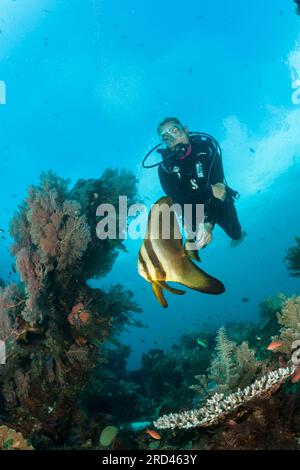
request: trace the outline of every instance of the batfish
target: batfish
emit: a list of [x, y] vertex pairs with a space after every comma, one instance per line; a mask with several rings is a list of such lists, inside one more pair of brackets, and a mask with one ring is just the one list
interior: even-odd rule
[[[176, 215], [170, 209], [173, 203], [171, 197], [161, 197], [152, 207], [148, 219], [146, 235], [139, 252], [138, 257], [138, 272], [145, 280], [151, 283], [154, 293], [162, 307], [167, 307], [168, 305], [163, 293], [163, 289], [178, 295], [183, 295], [185, 291], [171, 287], [167, 283], [168, 281], [181, 284], [191, 289], [204, 293], [217, 295], [224, 292], [225, 288], [222, 282], [211, 276], [194, 264], [183, 247], [183, 242], [179, 224]], [[165, 223], [167, 219], [169, 222], [169, 235], [166, 239], [165, 232]]]

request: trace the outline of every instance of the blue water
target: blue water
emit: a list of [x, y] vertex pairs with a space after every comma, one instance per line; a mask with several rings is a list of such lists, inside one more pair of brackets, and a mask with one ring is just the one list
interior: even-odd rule
[[[148, 285], [137, 273], [137, 255], [141, 241], [128, 241], [128, 254], [121, 254], [110, 275], [95, 284], [103, 286], [119, 282], [132, 291], [143, 310], [140, 318], [148, 328], [127, 330], [121, 340], [133, 347], [128, 366], [137, 368], [142, 352], [154, 347], [168, 348], [184, 331], [204, 331], [208, 325], [220, 326], [230, 320], [257, 319], [260, 301], [279, 292], [290, 294], [299, 291], [299, 280], [290, 277], [283, 263], [283, 258], [294, 237], [300, 234], [298, 199], [300, 168], [300, 104], [295, 103], [293, 83], [300, 78], [300, 19], [291, 0], [214, 1], [192, 0], [181, 2], [154, 0], [0, 0], [0, 79], [6, 83], [6, 104], [0, 105], [0, 227], [7, 232], [9, 220], [26, 193], [28, 185], [37, 183], [40, 172], [50, 169], [74, 183], [79, 178], [97, 178], [106, 167], [127, 167], [138, 175], [140, 193], [150, 205], [162, 194], [156, 170], [141, 170], [141, 161], [146, 152], [157, 143], [156, 125], [166, 115], [177, 115], [190, 129], [209, 132], [222, 143], [224, 167], [228, 183], [242, 194], [237, 206], [241, 223], [248, 234], [242, 245], [232, 250], [228, 237], [218, 227], [214, 232], [214, 241], [202, 254], [202, 267], [225, 283], [226, 293], [218, 298], [190, 291], [183, 297], [168, 295], [169, 307], [166, 311], [159, 306]], [[0, 277], [7, 280], [12, 260], [8, 252], [12, 241], [7, 235], [0, 242]], [[248, 304], [241, 301], [242, 297], [249, 297]]]

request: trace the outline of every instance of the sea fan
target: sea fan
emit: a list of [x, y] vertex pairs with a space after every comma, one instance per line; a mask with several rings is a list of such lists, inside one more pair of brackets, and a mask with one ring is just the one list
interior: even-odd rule
[[288, 249], [286, 257], [284, 259], [285, 262], [288, 270], [293, 277], [300, 277], [300, 237], [295, 238], [296, 242], [296, 246], [292, 247]]
[[289, 298], [283, 305], [281, 312], [278, 312], [277, 317], [279, 325], [281, 326], [279, 335], [272, 337], [272, 341], [278, 341], [282, 342], [282, 346], [276, 350], [290, 355], [292, 351], [292, 345], [295, 340], [299, 340], [300, 336], [300, 296]]
[[235, 390], [239, 387], [243, 387], [256, 378], [261, 363], [255, 359], [255, 352], [249, 346], [247, 342], [238, 345], [227, 337], [224, 326], [218, 332], [216, 340], [216, 352], [213, 357], [211, 364], [206, 375], [197, 375], [195, 378], [199, 383], [190, 387], [190, 388], [199, 392], [202, 396], [206, 397], [215, 393], [227, 393]]

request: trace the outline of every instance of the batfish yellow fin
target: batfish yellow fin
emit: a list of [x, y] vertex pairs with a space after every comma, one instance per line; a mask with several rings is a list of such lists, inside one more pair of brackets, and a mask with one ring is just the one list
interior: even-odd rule
[[165, 308], [168, 307], [168, 304], [163, 294], [163, 293], [162, 289], [158, 283], [154, 281], [154, 282], [151, 283], [152, 287], [152, 288], [157, 299], [161, 306]]
[[[161, 197], [152, 207], [148, 219], [147, 230], [146, 235], [139, 252], [138, 259], [138, 272], [144, 279], [151, 283], [153, 291], [161, 306], [166, 308], [168, 305], [163, 292], [164, 289], [174, 294], [180, 295], [185, 292], [169, 286], [166, 282], [172, 282], [179, 283], [191, 289], [208, 294], [222, 294], [225, 290], [223, 283], [202, 270], [193, 262], [191, 258], [200, 261], [197, 255], [197, 251], [188, 252], [184, 249], [182, 241], [181, 229], [174, 210], [169, 211], [173, 204], [171, 197]], [[167, 237], [163, 224], [167, 221]]]
[[166, 282], [162, 281], [157, 281], [157, 283], [161, 288], [166, 290], [172, 293], [177, 295], [181, 295], [185, 294], [185, 291], [178, 289], [172, 287], [167, 284]]
[[185, 246], [185, 251], [188, 257], [193, 260], [198, 262], [202, 262], [201, 261], [199, 254], [199, 251], [197, 250], [188, 250]]

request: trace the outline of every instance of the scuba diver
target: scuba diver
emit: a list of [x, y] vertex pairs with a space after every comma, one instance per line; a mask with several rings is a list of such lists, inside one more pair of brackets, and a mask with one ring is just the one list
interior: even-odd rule
[[[191, 222], [183, 221], [187, 235], [186, 248], [190, 257], [199, 260], [198, 250], [208, 245], [212, 239], [212, 234], [215, 224], [219, 225], [232, 240], [230, 246], [236, 246], [242, 241], [246, 234], [241, 228], [234, 202], [240, 195], [228, 186], [225, 179], [222, 162], [222, 153], [218, 142], [210, 135], [200, 132], [191, 132], [175, 117], [167, 117], [158, 126], [158, 132], [161, 142], [144, 157], [143, 166], [148, 169], [158, 165], [158, 172], [161, 185], [166, 195], [171, 197], [173, 201], [181, 206], [185, 204], [191, 204], [193, 208], [198, 204], [204, 204], [204, 219], [197, 227], [194, 215]], [[156, 150], [160, 153], [162, 159], [159, 163], [146, 167], [145, 162], [149, 155], [164, 143], [166, 148]], [[189, 242], [194, 243], [189, 246]]]

